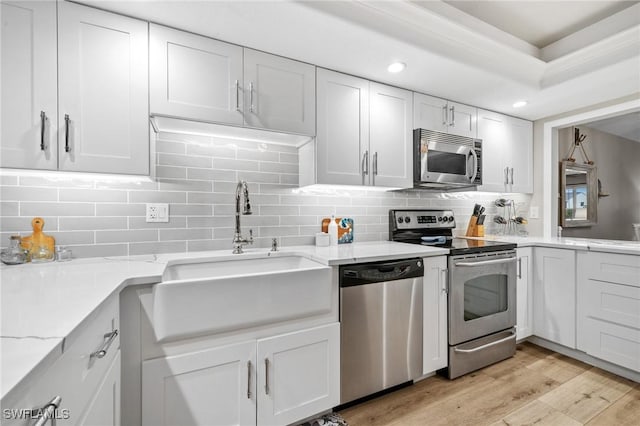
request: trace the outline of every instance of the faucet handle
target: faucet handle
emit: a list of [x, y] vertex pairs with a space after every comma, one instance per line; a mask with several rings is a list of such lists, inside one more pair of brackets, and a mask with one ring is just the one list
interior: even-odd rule
[[249, 229], [249, 239], [246, 241], [250, 244], [253, 244], [253, 233], [252, 229]]
[[275, 252], [278, 251], [278, 242], [277, 238], [274, 237], [272, 240], [272, 244], [271, 251]]

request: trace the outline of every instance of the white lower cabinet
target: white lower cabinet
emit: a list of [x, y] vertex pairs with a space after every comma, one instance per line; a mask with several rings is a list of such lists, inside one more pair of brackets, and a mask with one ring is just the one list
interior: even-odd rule
[[517, 248], [517, 321], [516, 328], [517, 340], [527, 338], [533, 334], [533, 308], [532, 285], [531, 272], [532, 274], [532, 248]]
[[103, 380], [93, 397], [85, 412], [77, 423], [79, 425], [106, 426], [115, 426], [121, 424], [120, 410], [121, 402], [120, 398], [121, 380], [121, 367], [120, 352], [119, 350], [114, 360]]
[[257, 340], [252, 340], [230, 345], [145, 361], [142, 367], [142, 424], [147, 425], [191, 425], [214, 424], [239, 425], [261, 425], [288, 424], [331, 408], [339, 403], [339, 323]]
[[577, 307], [577, 343], [578, 349], [603, 360], [640, 372], [640, 256], [589, 252], [580, 252], [578, 256]]
[[573, 349], [576, 347], [576, 255], [574, 250], [535, 247], [534, 251], [533, 298], [533, 333], [537, 336]]
[[423, 374], [428, 374], [448, 366], [448, 354], [447, 301], [448, 274], [446, 255], [436, 257], [424, 258], [425, 276], [424, 280], [423, 325]]

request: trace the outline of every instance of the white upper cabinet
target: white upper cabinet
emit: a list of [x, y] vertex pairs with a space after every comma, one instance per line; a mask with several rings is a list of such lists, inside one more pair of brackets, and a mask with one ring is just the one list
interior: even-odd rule
[[[412, 131], [411, 125], [412, 109], [412, 92], [323, 69], [318, 69], [317, 78], [317, 132], [315, 158], [316, 163], [312, 165], [301, 163], [301, 168], [317, 168], [316, 184], [370, 185], [396, 187], [411, 187], [413, 182]], [[314, 161], [311, 155], [309, 161]]]
[[370, 150], [371, 160], [370, 185], [408, 188], [413, 186], [413, 159], [412, 150], [413, 144], [411, 123], [412, 119], [412, 92], [406, 90], [371, 82], [370, 87]]
[[533, 131], [532, 122], [515, 118], [489, 111], [478, 110], [478, 127], [477, 138], [482, 139], [483, 161], [483, 184], [478, 190], [492, 192], [510, 192], [533, 193]]
[[44, 169], [55, 170], [57, 166], [57, 99], [56, 2], [47, 1], [31, 2], [18, 1], [12, 2], [3, 1], [0, 5], [1, 11], [1, 122], [0, 167]]
[[244, 80], [245, 122], [248, 126], [286, 132], [310, 135], [315, 135], [316, 120], [315, 101], [315, 66], [277, 56], [244, 48]]
[[317, 169], [317, 183], [330, 184], [362, 185], [368, 183], [368, 177], [365, 173], [367, 167], [365, 153], [368, 149], [369, 141], [369, 82], [359, 78], [323, 69], [318, 69], [317, 78], [317, 147], [316, 151]]
[[437, 131], [475, 138], [476, 137], [477, 113], [477, 108], [418, 93], [414, 93], [414, 120], [413, 127]]
[[151, 24], [149, 33], [150, 37], [150, 113], [176, 117], [186, 117], [196, 120], [242, 125], [244, 121], [242, 112], [243, 102], [242, 90], [243, 80], [243, 51], [242, 47], [185, 32]]
[[142, 21], [66, 2], [59, 2], [59, 9], [59, 72], [59, 166], [60, 170], [136, 174], [149, 174], [148, 81], [148, 24]]

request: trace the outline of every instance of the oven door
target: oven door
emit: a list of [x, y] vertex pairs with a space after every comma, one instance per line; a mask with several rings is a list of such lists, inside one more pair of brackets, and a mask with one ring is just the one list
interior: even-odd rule
[[453, 143], [426, 141], [423, 139], [420, 146], [420, 174], [419, 178], [420, 182], [430, 182], [445, 183], [464, 184], [468, 185], [474, 183], [477, 173], [478, 158], [475, 149], [471, 146]]
[[516, 326], [516, 254], [514, 250], [469, 255], [451, 256], [449, 260], [450, 279], [449, 300], [449, 344], [454, 345]]

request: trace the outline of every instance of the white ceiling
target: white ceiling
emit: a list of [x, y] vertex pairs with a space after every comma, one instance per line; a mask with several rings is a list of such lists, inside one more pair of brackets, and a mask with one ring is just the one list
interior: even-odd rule
[[592, 128], [624, 138], [638, 142], [640, 142], [640, 112], [636, 112], [627, 114], [587, 123], [584, 124], [584, 126]]
[[[482, 21], [540, 48], [544, 47], [638, 3], [638, 1], [621, 1], [617, 0], [597, 1], [512, 1], [476, 0], [471, 1], [445, 0], [444, 2]], [[416, 3], [425, 3], [423, 0]]]
[[[611, 16], [541, 48], [504, 31], [441, 1], [415, 2], [406, 0], [386, 1], [296, 1], [290, 0], [244, 1], [181, 1], [153, 0], [131, 1], [81, 0], [79, 1], [147, 20], [382, 82], [484, 108], [533, 120], [631, 95], [640, 95], [640, 3], [616, 13], [617, 8], [607, 9]], [[545, 39], [547, 30], [534, 29], [540, 18], [533, 11], [539, 2], [520, 1], [500, 12], [494, 12], [502, 22], [516, 21], [512, 13], [525, 11], [530, 18], [527, 27]], [[553, 11], [544, 13], [554, 17], [568, 14], [566, 2], [545, 2]], [[387, 64], [398, 60], [407, 63], [407, 69], [398, 75], [386, 72]], [[530, 101], [526, 107], [517, 110], [511, 105], [520, 98]], [[564, 29], [574, 31], [576, 23], [567, 24]], [[585, 17], [582, 25], [591, 22]]]

